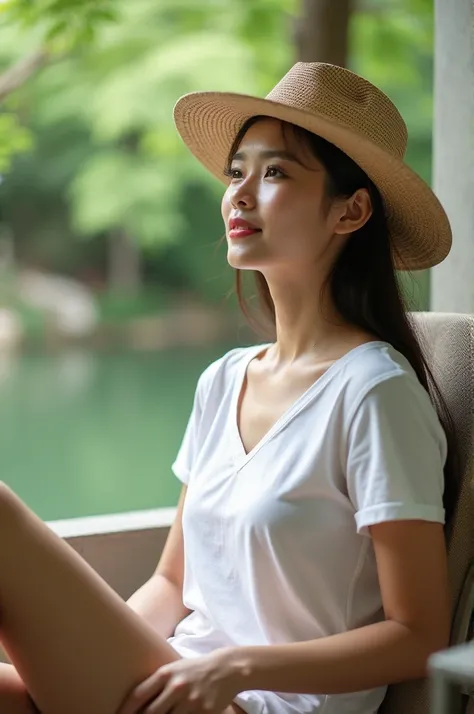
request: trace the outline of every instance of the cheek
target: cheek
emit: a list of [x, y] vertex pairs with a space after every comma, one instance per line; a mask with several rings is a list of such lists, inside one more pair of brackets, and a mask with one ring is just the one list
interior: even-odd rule
[[229, 189], [228, 191], [227, 189], [222, 198], [221, 205], [221, 214], [225, 222], [227, 222], [230, 213], [231, 207], [231, 203], [229, 193]]
[[294, 197], [292, 204], [292, 215], [301, 235], [308, 236], [317, 236], [324, 232], [325, 223], [319, 206], [317, 200], [313, 200], [311, 196], [307, 197], [303, 195]]
[[305, 242], [319, 233], [321, 229], [321, 220], [318, 209], [311, 199], [294, 191], [280, 192], [269, 197], [268, 204], [262, 201], [261, 208], [265, 215], [265, 224], [272, 228], [272, 232], [278, 235], [288, 236], [288, 234], [299, 237], [299, 242]]

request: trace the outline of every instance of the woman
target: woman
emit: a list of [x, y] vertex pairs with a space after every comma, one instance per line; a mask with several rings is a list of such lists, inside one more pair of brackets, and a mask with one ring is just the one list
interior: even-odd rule
[[230, 351], [206, 369], [198, 383], [193, 409], [174, 470], [183, 485], [177, 516], [155, 574], [125, 605], [66, 545], [54, 536], [5, 486], [0, 492], [2, 552], [0, 558], [0, 617], [2, 640], [16, 667], [2, 670], [3, 711], [27, 714], [26, 689], [42, 714], [157, 714], [189, 712], [275, 714], [320, 712], [374, 714], [382, 701], [387, 684], [424, 676], [428, 655], [448, 644], [449, 614], [444, 527], [454, 508], [456, 488], [451, 429], [445, 409], [438, 417], [428, 391], [442, 404], [404, 311], [393, 269], [427, 268], [444, 260], [452, 242], [447, 217], [432, 192], [403, 162], [407, 130], [395, 107], [377, 88], [348, 70], [324, 64], [296, 64], [266, 99], [219, 93], [194, 93], [179, 100], [174, 115], [180, 135], [200, 161], [227, 184], [222, 206], [231, 267], [255, 272], [261, 304], [274, 330], [270, 343]]

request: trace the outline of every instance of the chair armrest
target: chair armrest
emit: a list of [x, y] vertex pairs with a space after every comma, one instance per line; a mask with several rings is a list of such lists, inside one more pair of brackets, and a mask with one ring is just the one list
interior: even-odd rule
[[456, 714], [466, 709], [467, 701], [472, 702], [474, 694], [474, 562], [470, 562], [454, 614], [449, 648], [435, 654], [429, 659], [428, 666], [430, 675], [431, 695], [431, 706], [430, 713], [435, 714]]
[[453, 714], [459, 710], [458, 706], [459, 700], [458, 695], [460, 691], [467, 695], [474, 693], [474, 641], [466, 644], [456, 646], [434, 654], [430, 657], [428, 665], [431, 679], [431, 714]]

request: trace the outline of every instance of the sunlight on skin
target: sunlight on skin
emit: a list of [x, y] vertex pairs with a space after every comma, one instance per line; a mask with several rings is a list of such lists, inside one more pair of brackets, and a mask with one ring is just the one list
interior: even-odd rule
[[[223, 196], [221, 209], [228, 240], [228, 261], [232, 267], [250, 270], [261, 270], [270, 281], [273, 274], [285, 274], [287, 279], [301, 285], [305, 276], [313, 278], [312, 272], [326, 275], [336, 256], [351, 234], [367, 221], [371, 213], [370, 200], [366, 189], [358, 189], [351, 198], [333, 201], [327, 210], [323, 204], [325, 189], [326, 173], [322, 164], [291, 135], [284, 139], [279, 120], [269, 119], [257, 122], [248, 130], [231, 164], [230, 183]], [[229, 240], [229, 219], [236, 216], [245, 219], [263, 230], [241, 240]], [[309, 281], [314, 291], [314, 280]]]
[[[265, 277], [276, 311], [279, 363], [291, 363], [305, 355], [313, 355], [313, 346], [319, 332], [325, 338], [334, 327], [334, 337], [341, 329], [346, 332], [349, 327], [343, 323], [324, 287], [335, 260], [351, 236], [369, 220], [372, 212], [371, 201], [366, 188], [357, 189], [351, 197], [328, 200], [326, 194], [327, 173], [321, 162], [290, 132], [283, 133], [281, 123], [273, 118], [256, 122], [248, 129], [226, 173], [230, 181], [222, 200], [221, 210], [226, 229], [229, 263], [233, 268], [258, 271]], [[247, 222], [260, 229], [241, 238], [231, 228], [235, 219]]]

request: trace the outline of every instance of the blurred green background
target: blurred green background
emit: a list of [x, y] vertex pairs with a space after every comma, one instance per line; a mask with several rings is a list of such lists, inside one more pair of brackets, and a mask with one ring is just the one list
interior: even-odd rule
[[[198, 90], [227, 90], [265, 95], [298, 58], [343, 64], [372, 80], [394, 100], [409, 127], [408, 163], [430, 183], [431, 169], [433, 42], [433, 2], [429, 0], [182, 0], [6, 0], [0, 1], [0, 449], [3, 478], [44, 520], [174, 505], [180, 487], [170, 470], [189, 415], [197, 377], [207, 364], [232, 346], [258, 340], [245, 327], [230, 293], [233, 279], [220, 239], [223, 230], [219, 206], [222, 186], [199, 166], [179, 141], [172, 120], [173, 104], [182, 93]], [[411, 307], [428, 308], [429, 274], [421, 273], [403, 282]]]

